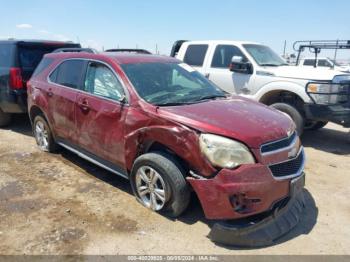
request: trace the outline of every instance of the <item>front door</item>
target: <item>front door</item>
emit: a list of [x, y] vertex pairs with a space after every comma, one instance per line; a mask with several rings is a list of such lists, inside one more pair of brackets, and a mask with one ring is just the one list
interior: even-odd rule
[[115, 72], [108, 66], [99, 62], [89, 62], [86, 73], [83, 89], [78, 95], [76, 101], [76, 111], [75, 109], [78, 139], [78, 146], [98, 157], [108, 161], [120, 167], [124, 167], [124, 122], [128, 108], [124, 100], [125, 95], [123, 87], [121, 83], [118, 79]]
[[240, 95], [249, 94], [249, 88], [252, 84], [253, 78], [253, 74], [244, 74], [230, 71], [229, 68], [233, 56], [240, 56], [244, 58], [242, 59], [247, 59], [237, 46], [230, 45], [217, 45], [214, 51], [212, 62], [208, 66], [206, 70], [206, 74], [208, 78], [222, 89], [230, 93]]

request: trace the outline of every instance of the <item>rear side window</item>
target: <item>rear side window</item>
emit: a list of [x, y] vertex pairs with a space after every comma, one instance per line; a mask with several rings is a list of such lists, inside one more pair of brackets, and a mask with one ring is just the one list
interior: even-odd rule
[[47, 53], [51, 52], [52, 50], [53, 49], [49, 49], [37, 47], [33, 47], [19, 46], [18, 53], [19, 60], [21, 67], [25, 70], [29, 70], [34, 71], [36, 67], [40, 62], [43, 56]]
[[51, 58], [43, 58], [35, 70], [33, 74], [33, 76], [35, 76], [39, 74], [43, 71], [53, 62], [53, 59]]
[[233, 55], [234, 56], [240, 56], [244, 58], [246, 58], [245, 57], [238, 47], [230, 45], [218, 45], [215, 50], [213, 60], [211, 66], [211, 67], [220, 68], [228, 68], [232, 60]]
[[13, 59], [13, 55], [14, 45], [7, 44], [3, 44], [1, 45], [0, 46], [0, 67], [11, 67], [12, 65]]
[[202, 66], [204, 62], [205, 56], [208, 49], [208, 45], [189, 45], [186, 51], [185, 57], [184, 58], [184, 62], [190, 65], [195, 66]]
[[77, 88], [81, 87], [82, 77], [84, 73], [84, 68], [85, 62], [81, 60], [70, 60], [64, 62], [57, 67], [50, 76], [50, 80], [55, 83], [72, 88]]
[[315, 60], [313, 59], [306, 59], [305, 58], [304, 63], [303, 65], [312, 66], [314, 66], [315, 62]]

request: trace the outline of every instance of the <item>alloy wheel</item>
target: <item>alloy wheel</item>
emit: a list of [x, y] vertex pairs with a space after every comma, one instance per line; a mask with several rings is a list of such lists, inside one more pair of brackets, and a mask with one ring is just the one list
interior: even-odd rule
[[49, 145], [49, 133], [47, 129], [45, 124], [41, 121], [40, 120], [36, 122], [35, 127], [35, 136], [37, 143], [41, 150], [48, 151]]
[[145, 206], [155, 211], [161, 210], [164, 206], [166, 201], [168, 192], [166, 192], [166, 188], [164, 180], [158, 172], [152, 168], [148, 166], [143, 166], [138, 169], [135, 177], [136, 181], [136, 189], [140, 199]]

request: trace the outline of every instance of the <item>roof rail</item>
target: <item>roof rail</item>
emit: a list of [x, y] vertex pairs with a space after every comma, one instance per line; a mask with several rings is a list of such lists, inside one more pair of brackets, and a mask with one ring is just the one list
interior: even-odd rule
[[97, 50], [90, 48], [61, 48], [54, 50], [53, 53], [71, 52], [79, 52], [94, 53], [94, 54], [98, 53]]
[[308, 48], [310, 52], [315, 54], [315, 63], [314, 67], [316, 67], [317, 61], [317, 54], [319, 54], [320, 53], [322, 49], [335, 50], [334, 59], [335, 60], [336, 60], [337, 52], [338, 49], [350, 49], [350, 40], [304, 40], [302, 41], [298, 41], [294, 42], [293, 47], [294, 51], [298, 52], [297, 60], [296, 61], [296, 65], [298, 65], [299, 64], [301, 52], [302, 52], [307, 48]]
[[143, 49], [107, 49], [109, 50], [105, 50], [105, 52], [128, 52], [132, 53], [145, 54], [153, 54], [147, 50]]

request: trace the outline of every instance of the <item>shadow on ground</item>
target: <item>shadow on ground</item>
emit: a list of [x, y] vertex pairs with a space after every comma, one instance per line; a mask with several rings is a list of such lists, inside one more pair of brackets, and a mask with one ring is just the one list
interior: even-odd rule
[[301, 139], [304, 147], [311, 147], [315, 149], [339, 155], [346, 155], [350, 154], [350, 133], [348, 132], [340, 131], [335, 129], [331, 129], [326, 127], [316, 131], [305, 131]]
[[10, 124], [4, 128], [3, 129], [12, 131], [18, 133], [28, 136], [33, 136], [32, 134], [32, 130], [30, 122], [28, 115], [24, 114], [15, 114], [12, 116], [12, 120]]
[[316, 224], [318, 215], [318, 209], [316, 205], [315, 201], [311, 195], [308, 190], [304, 189], [303, 192], [305, 200], [305, 208], [303, 212], [300, 217], [300, 220], [296, 226], [290, 231], [286, 234], [277, 239], [270, 245], [258, 247], [251, 247], [253, 248], [247, 247], [247, 248], [239, 246], [239, 247], [217, 244], [218, 246], [226, 248], [232, 250], [245, 250], [260, 249], [265, 248], [271, 246], [275, 246], [286, 242], [296, 238], [302, 235], [306, 235], [310, 233]]

